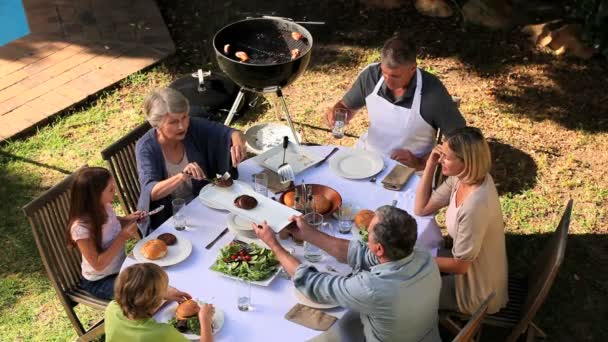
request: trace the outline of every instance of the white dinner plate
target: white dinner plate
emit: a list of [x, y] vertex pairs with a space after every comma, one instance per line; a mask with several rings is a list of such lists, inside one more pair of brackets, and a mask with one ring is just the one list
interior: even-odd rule
[[162, 267], [173, 265], [185, 260], [191, 253], [192, 249], [192, 243], [187, 239], [174, 232], [170, 233], [176, 236], [177, 240], [175, 244], [167, 247], [167, 253], [163, 258], [152, 260], [145, 258], [141, 251], [141, 249], [146, 242], [152, 239], [156, 239], [158, 235], [163, 234], [160, 232], [153, 232], [152, 234], [141, 240], [136, 244], [133, 250], [133, 257], [139, 262], [150, 262]]
[[259, 245], [264, 245], [257, 237], [257, 236], [251, 227], [252, 221], [237, 215], [233, 213], [229, 213], [227, 217], [227, 224], [229, 229], [232, 233], [236, 235], [243, 241], [248, 243], [253, 242]]
[[235, 193], [245, 193], [253, 191], [253, 187], [249, 184], [238, 180], [234, 180], [232, 186], [225, 188], [219, 187], [212, 183], [207, 184], [202, 188], [200, 193], [198, 197], [204, 205], [210, 208], [220, 210], [229, 210], [224, 207], [219, 205], [215, 202], [207, 200], [204, 194], [209, 192], [212, 188], [215, 192], [217, 190], [228, 193], [232, 192]]
[[330, 169], [339, 176], [350, 179], [362, 179], [371, 177], [382, 171], [384, 164], [383, 158], [378, 154], [367, 151], [356, 149], [350, 150], [342, 150], [329, 160]]
[[[213, 317], [212, 326], [212, 334], [216, 335], [215, 334], [221, 330], [224, 324], [225, 318], [224, 311], [220, 308], [214, 305], [215, 312]], [[166, 323], [170, 321], [175, 315], [178, 305], [177, 301], [173, 303], [164, 308], [158, 315], [158, 322]], [[200, 335], [192, 333], [181, 333], [184, 337], [190, 340], [194, 340], [198, 341], [200, 339]], [[205, 302], [197, 299], [196, 301], [201, 305], [206, 303]]]
[[255, 223], [253, 221], [242, 217], [233, 213], [230, 213], [227, 218], [229, 226], [237, 230], [252, 231], [253, 229], [251, 225], [251, 224]]
[[299, 303], [317, 309], [330, 309], [335, 308], [340, 306], [337, 304], [324, 304], [313, 301], [307, 297], [296, 288], [294, 286], [294, 292], [297, 299]]

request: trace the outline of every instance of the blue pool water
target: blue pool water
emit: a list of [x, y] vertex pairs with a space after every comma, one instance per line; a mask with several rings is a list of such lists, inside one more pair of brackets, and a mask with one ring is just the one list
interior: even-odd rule
[[22, 37], [30, 33], [24, 8], [21, 0], [0, 0], [0, 47], [14, 40]]

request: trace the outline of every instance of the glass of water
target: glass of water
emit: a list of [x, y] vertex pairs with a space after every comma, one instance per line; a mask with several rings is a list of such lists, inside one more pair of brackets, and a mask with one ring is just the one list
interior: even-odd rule
[[348, 110], [347, 110], [343, 108], [337, 108], [334, 112], [334, 120], [335, 118], [334, 126], [332, 132], [334, 138], [339, 139], [340, 139], [344, 137], [345, 130], [346, 120], [348, 116]]
[[339, 218], [338, 227], [338, 231], [342, 234], [346, 234], [350, 232], [352, 228], [354, 216], [353, 213], [353, 207], [349, 204], [342, 204], [338, 212], [338, 220]]
[[264, 173], [258, 173], [253, 175], [254, 189], [256, 192], [266, 197], [267, 197], [268, 193], [268, 179], [266, 174]]
[[185, 207], [185, 200], [180, 198], [175, 198], [177, 199], [172, 200], [173, 215], [174, 228], [179, 231], [181, 231], [185, 230], [186, 226], [186, 218], [184, 214], [182, 209]]
[[236, 285], [237, 291], [237, 308], [241, 311], [249, 311], [251, 307], [251, 290], [252, 286], [250, 280], [238, 280]]
[[[321, 249], [307, 241], [304, 241], [304, 258], [311, 262], [317, 262], [321, 261], [323, 255]], [[312, 227], [317, 230], [320, 229], [323, 223], [323, 217], [320, 213], [312, 212], [304, 216], [305, 221]]]

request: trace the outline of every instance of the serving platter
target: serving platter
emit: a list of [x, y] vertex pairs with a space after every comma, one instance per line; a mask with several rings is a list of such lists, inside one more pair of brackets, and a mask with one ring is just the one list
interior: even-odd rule
[[[234, 186], [227, 188], [222, 188], [205, 186], [201, 191], [198, 197], [204, 204], [227, 210], [247, 220], [258, 223], [266, 221], [276, 233], [291, 223], [288, 219], [292, 216], [301, 214], [299, 212], [267, 197], [257, 193], [250, 188], [242, 187], [238, 187]], [[258, 203], [256, 207], [248, 210], [236, 207], [234, 202], [237, 197], [245, 194], [254, 197]]]
[[[285, 162], [291, 166], [295, 175], [296, 175], [313, 166], [323, 159], [323, 157], [316, 154], [309, 150], [304, 149], [290, 141], [285, 154]], [[283, 164], [283, 146], [280, 144], [253, 158], [258, 164], [275, 172], [278, 172], [279, 165]]]
[[[249, 281], [251, 284], [266, 287], [270, 285], [275, 278], [279, 275], [282, 270], [281, 264], [277, 264], [276, 269], [267, 279], [254, 281], [253, 280]], [[211, 271], [220, 275], [224, 277], [229, 278], [236, 280], [243, 281], [243, 278], [231, 275], [215, 270], [212, 267], [216, 264], [217, 260], [216, 260], [209, 269]], [[260, 244], [256, 242], [253, 242], [260, 246], [267, 249], [265, 245]], [[242, 241], [234, 240], [240, 243], [244, 243]]]
[[[219, 187], [212, 183], [205, 185], [201, 191], [202, 192], [212, 191], [211, 188], [214, 188], [214, 191], [220, 191], [239, 192], [243, 193], [253, 191], [253, 187], [249, 184], [238, 180], [234, 180], [232, 187], [225, 188]], [[203, 204], [210, 208], [218, 210], [227, 210], [216, 203], [212, 201], [208, 201], [205, 197], [199, 195], [199, 198]]]

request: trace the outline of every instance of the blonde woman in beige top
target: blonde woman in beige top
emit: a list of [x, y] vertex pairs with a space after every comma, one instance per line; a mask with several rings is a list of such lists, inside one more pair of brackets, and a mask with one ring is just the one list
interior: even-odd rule
[[[495, 290], [496, 294], [490, 303], [488, 313], [495, 313], [505, 306], [508, 300], [508, 272], [503, 219], [499, 200], [495, 185], [489, 172], [491, 165], [490, 149], [480, 130], [473, 127], [465, 127], [449, 132], [442, 144], [437, 146], [428, 158], [422, 178], [418, 186], [414, 211], [416, 215], [429, 215], [447, 206], [446, 220], [447, 230], [453, 241], [452, 251], [440, 251], [436, 259], [440, 271], [447, 274], [442, 277], [442, 288], [440, 298], [440, 309], [456, 310], [465, 313], [473, 313], [491, 292]], [[442, 166], [442, 173], [449, 178], [433, 193], [431, 189], [434, 170], [439, 162]]]

